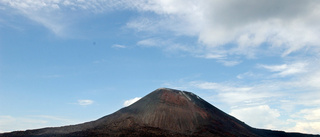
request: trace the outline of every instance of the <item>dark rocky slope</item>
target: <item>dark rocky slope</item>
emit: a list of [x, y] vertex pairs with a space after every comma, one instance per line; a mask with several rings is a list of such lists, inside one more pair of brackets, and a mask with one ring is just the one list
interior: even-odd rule
[[218, 109], [204, 100], [190, 92], [176, 90], [164, 88], [160, 88], [149, 94], [130, 106], [123, 108], [112, 114], [101, 118], [95, 121], [85, 123], [77, 125], [53, 128], [47, 128], [34, 130], [20, 131], [10, 133], [0, 134], [0, 137], [25, 136], [29, 137], [38, 136], [96, 136], [127, 136], [131, 137], [142, 136], [173, 136], [177, 137], [196, 136], [231, 137], [292, 137], [317, 136], [297, 133], [287, 133], [280, 131], [265, 130], [252, 128], [244, 123]]

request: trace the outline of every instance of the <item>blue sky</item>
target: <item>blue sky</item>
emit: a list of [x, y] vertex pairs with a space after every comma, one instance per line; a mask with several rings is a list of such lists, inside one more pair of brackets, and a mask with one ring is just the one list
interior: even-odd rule
[[0, 132], [75, 124], [96, 119], [111, 113], [137, 100], [155, 89], [162, 87], [174, 88], [193, 92], [217, 107], [254, 127], [309, 133], [320, 134], [320, 70], [320, 51], [320, 2], [308, 0], [282, 0], [281, 2], [273, 0], [233, 0], [229, 1], [213, 0], [164, 0], [160, 1], [148, 0], [97, 0], [93, 1], [75, 0], [0, 0]]

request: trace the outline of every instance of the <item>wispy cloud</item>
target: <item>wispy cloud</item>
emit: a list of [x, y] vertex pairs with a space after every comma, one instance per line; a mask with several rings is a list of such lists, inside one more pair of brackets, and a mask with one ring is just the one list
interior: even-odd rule
[[124, 101], [123, 106], [127, 107], [128, 106], [129, 106], [137, 101], [141, 99], [141, 97], [135, 97], [135, 98]]
[[257, 85], [251, 86], [239, 85], [231, 83], [221, 83], [209, 82], [193, 81], [189, 83], [189, 84], [199, 89], [209, 90], [217, 94], [211, 96], [220, 101], [228, 104], [232, 106], [237, 106], [241, 104], [253, 104], [257, 103], [258, 104], [263, 103], [262, 100], [265, 100], [267, 103], [267, 99], [278, 97], [282, 96], [281, 95], [280, 93], [276, 94], [269, 91], [270, 90], [275, 89], [268, 85]]
[[272, 72], [276, 72], [275, 76], [279, 76], [284, 77], [286, 76], [293, 75], [301, 73], [306, 72], [307, 65], [306, 63], [302, 63], [298, 62], [300, 63], [289, 64], [275, 65], [259, 65], [259, 67], [266, 69]]
[[241, 63], [243, 61], [230, 60], [232, 61], [228, 60], [218, 60], [218, 62], [219, 62], [226, 66], [235, 66]]
[[2, 8], [8, 13], [13, 13], [22, 15], [29, 19], [38, 23], [42, 25], [47, 28], [58, 36], [62, 36], [71, 35], [69, 31], [71, 31], [73, 26], [75, 22], [72, 20], [78, 19], [83, 15], [75, 16], [77, 14], [70, 15], [78, 11], [85, 11], [94, 14], [99, 13], [108, 12], [119, 7], [126, 8], [125, 0], [118, 0], [120, 1], [112, 0], [89, 1], [77, 0], [79, 1], [65, 0], [38, 0], [34, 1], [16, 0], [0, 0], [0, 4], [5, 6], [8, 8]]
[[[66, 24], [61, 22], [63, 21], [59, 19], [62, 15], [60, 11], [59, 13], [60, 7], [59, 3], [60, 2], [51, 0], [47, 1], [28, 1], [16, 0], [10, 1], [6, 0], [2, 0], [1, 3], [9, 6], [11, 8], [5, 9], [8, 10], [14, 10], [13, 12], [19, 13], [34, 21], [39, 23], [46, 27], [55, 33], [61, 35], [63, 30], [66, 26]], [[57, 15], [61, 14], [58, 17]], [[52, 16], [53, 15], [54, 15], [56, 16]]]
[[223, 84], [212, 82], [200, 82], [194, 81], [189, 83], [191, 84], [191, 85], [201, 89], [206, 89], [221, 91], [247, 91], [252, 90], [252, 87], [237, 87], [229, 85]]
[[193, 46], [191, 46], [186, 43], [178, 42], [177, 42], [173, 39], [168, 39], [153, 37], [155, 38], [149, 38], [138, 41], [136, 44], [141, 47], [152, 48], [159, 48], [166, 52], [167, 53], [187, 52], [187, 53], [191, 51], [195, 52], [198, 50]]
[[225, 55], [221, 55], [221, 53], [214, 53], [216, 54], [212, 53], [206, 53], [208, 54], [202, 55], [197, 56], [200, 57], [208, 59], [224, 59], [225, 57]]
[[238, 74], [236, 77], [239, 79], [253, 78], [257, 78], [261, 77], [262, 74], [257, 74], [250, 71], [249, 72], [241, 73], [243, 74]]
[[137, 42], [137, 45], [147, 47], [158, 47], [163, 45], [164, 43], [164, 42], [158, 39], [154, 38], [148, 38], [150, 39], [145, 39]]
[[85, 99], [87, 100], [78, 100], [78, 103], [76, 104], [83, 106], [87, 106], [93, 104], [94, 102], [95, 101], [91, 100]]
[[257, 106], [246, 107], [242, 108], [232, 109], [230, 113], [233, 117], [234, 116], [239, 119], [244, 121], [248, 124], [257, 128], [277, 129], [278, 131], [279, 129], [279, 127], [283, 126], [288, 125], [288, 123], [279, 119], [280, 115], [281, 116], [280, 112], [276, 109], [269, 108], [271, 107], [267, 105], [259, 105]]
[[114, 44], [113, 46], [112, 44], [112, 48], [118, 48], [122, 49], [127, 48], [127, 46], [118, 44]]

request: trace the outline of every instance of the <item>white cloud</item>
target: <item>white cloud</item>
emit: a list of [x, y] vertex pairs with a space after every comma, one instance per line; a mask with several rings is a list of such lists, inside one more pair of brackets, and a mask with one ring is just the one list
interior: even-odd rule
[[144, 39], [137, 42], [136, 44], [141, 47], [156, 47], [160, 48], [166, 52], [167, 53], [187, 52], [194, 51], [192, 52], [196, 52], [197, 51], [194, 46], [189, 46], [191, 45], [186, 44], [179, 42], [181, 43], [175, 43], [175, 41], [171, 39], [153, 38], [147, 38], [149, 39]]
[[224, 59], [225, 57], [226, 56], [219, 54], [221, 53], [214, 53], [216, 54], [212, 53], [207, 53], [209, 54], [202, 55], [197, 57], [202, 57], [208, 59]]
[[164, 45], [162, 44], [164, 43], [160, 40], [155, 38], [148, 38], [150, 39], [145, 39], [137, 42], [137, 45], [148, 47], [156, 47]]
[[280, 125], [284, 124], [286, 123], [278, 119], [281, 116], [279, 111], [276, 109], [269, 108], [271, 107], [267, 105], [260, 105], [258, 106], [248, 107], [244, 108], [240, 108], [231, 110], [230, 114], [233, 116], [234, 116], [240, 120], [243, 121], [251, 126], [258, 128], [277, 129], [278, 129]]
[[[136, 8], [141, 11], [150, 11], [160, 16], [156, 18], [142, 17], [128, 23], [130, 27], [140, 31], [156, 32], [165, 30], [173, 32], [178, 35], [194, 36], [198, 37], [199, 42], [204, 44], [208, 48], [203, 53], [210, 53], [220, 49], [225, 55], [244, 55], [248, 57], [255, 57], [258, 51], [265, 51], [271, 50], [279, 53], [279, 50], [283, 51], [280, 55], [284, 56], [304, 48], [319, 48], [320, 41], [317, 37], [320, 32], [320, 28], [319, 21], [314, 19], [319, 18], [319, 11], [320, 2], [316, 2], [311, 0], [304, 1], [294, 0], [285, 0], [280, 2], [272, 0], [265, 0], [257, 2], [253, 0], [245, 1], [235, 1], [237, 0], [228, 1], [212, 0], [214, 1], [200, 0], [201, 1], [188, 0], [156, 1], [151, 0], [147, 1], [140, 1], [136, 2]], [[230, 43], [235, 43], [231, 48], [220, 48]], [[267, 43], [269, 46], [268, 50], [258, 49]], [[222, 51], [227, 50], [227, 52]]]
[[137, 101], [141, 99], [141, 97], [135, 97], [135, 98], [124, 101], [123, 106], [127, 107], [128, 106], [129, 106]]
[[112, 45], [112, 48], [122, 48], [123, 49], [128, 47], [124, 45], [114, 44], [116, 45]]
[[[216, 59], [218, 63], [220, 63], [224, 65], [225, 66], [232, 67], [230, 66], [235, 66], [241, 63], [243, 61], [236, 59], [228, 59], [227, 54], [226, 56], [225, 51], [221, 51], [217, 50], [213, 51], [209, 51], [211, 52], [209, 53], [198, 52], [200, 51], [198, 50], [197, 49], [198, 53], [196, 54], [196, 58], [197, 57], [208, 59]], [[190, 50], [191, 52], [195, 52], [195, 50]], [[203, 54], [205, 55], [202, 55]]]
[[307, 122], [299, 121], [295, 121], [296, 123], [295, 127], [288, 129], [288, 131], [297, 132], [306, 133], [315, 134], [319, 134], [320, 132], [320, 121], [305, 121]]
[[78, 103], [76, 103], [82, 106], [85, 106], [90, 105], [94, 103], [94, 101], [90, 100], [78, 100]]
[[165, 22], [154, 19], [144, 18], [138, 18], [136, 19], [135, 19], [127, 23], [126, 27], [135, 29], [135, 30], [139, 32], [146, 31], [152, 32], [156, 33], [154, 32], [158, 32], [160, 31], [159, 29], [164, 27]]
[[229, 83], [224, 83], [204, 82], [200, 82], [194, 81], [189, 83], [190, 85], [199, 89], [201, 89], [208, 90], [217, 94], [213, 96], [216, 101], [218, 100], [224, 103], [226, 103], [232, 106], [242, 105], [247, 104], [258, 104], [265, 103], [269, 100], [268, 99], [281, 97], [282, 95], [281, 94], [283, 93], [275, 93], [271, 90], [276, 90], [276, 88], [271, 85], [258, 85], [250, 86], [240, 85]]
[[298, 115], [302, 115], [303, 118], [307, 120], [314, 121], [320, 121], [320, 108], [316, 108], [312, 109], [304, 109], [299, 112]]
[[271, 71], [282, 71], [287, 69], [288, 68], [287, 64], [282, 64], [284, 65], [278, 65], [272, 66], [262, 65], [260, 66]]
[[[263, 103], [268, 104], [277, 104], [284, 107], [284, 111], [290, 111], [294, 110], [299, 106], [317, 106], [320, 102], [320, 91], [319, 93], [320, 88], [319, 84], [315, 82], [319, 79], [319, 75], [313, 71], [308, 67], [302, 75], [298, 75], [290, 74], [294, 77], [284, 80], [280, 79], [271, 78], [266, 74], [245, 73], [244, 75], [237, 75], [237, 80], [225, 82], [218, 82], [198, 81], [184, 82], [184, 87], [189, 87], [189, 89], [202, 90], [206, 91], [206, 92], [210, 91], [211, 95], [206, 96], [210, 96], [210, 100], [222, 102], [227, 104], [231, 106], [235, 106], [251, 104], [259, 104]], [[249, 83], [246, 83], [244, 77], [254, 77], [253, 82]], [[287, 102], [281, 102], [281, 100], [287, 100]], [[276, 72], [277, 75], [280, 72]]]
[[307, 66], [309, 64], [299, 62], [298, 63], [290, 64], [274, 65], [259, 65], [259, 66], [268, 70], [272, 72], [276, 72], [276, 74], [274, 75], [284, 77], [286, 76], [293, 75], [301, 73], [306, 72]]
[[252, 78], [257, 78], [261, 77], [261, 74], [256, 74], [252, 72], [248, 71], [250, 72], [241, 73], [243, 74], [238, 74], [236, 77], [239, 79]]
[[221, 84], [212, 82], [201, 82], [193, 81], [195, 82], [190, 82], [190, 84], [198, 88], [203, 89], [209, 89], [216, 90], [220, 92], [235, 91], [243, 92], [244, 91], [248, 91], [252, 90], [252, 87], [236, 87], [229, 85], [225, 84]]
[[318, 70], [318, 68], [320, 64], [318, 64], [314, 63], [313, 65], [315, 68], [311, 70], [310, 69], [308, 74], [301, 78], [301, 83], [304, 85], [316, 88], [316, 89], [320, 90], [320, 70]]
[[291, 118], [294, 118], [289, 120], [290, 121], [296, 124], [295, 125], [295, 126], [291, 128], [288, 129], [288, 131], [292, 131], [308, 133], [319, 134], [320, 132], [320, 108], [313, 108], [309, 109], [305, 109], [301, 110], [297, 113], [292, 115]]
[[254, 91], [248, 92], [241, 92], [233, 91], [235, 92], [230, 92], [220, 93], [217, 95], [217, 99], [221, 100], [222, 102], [227, 103], [231, 105], [235, 105], [252, 104], [259, 104], [263, 103], [268, 102], [268, 99], [271, 100], [271, 97], [276, 97], [280, 95], [274, 95], [270, 93], [258, 92]]

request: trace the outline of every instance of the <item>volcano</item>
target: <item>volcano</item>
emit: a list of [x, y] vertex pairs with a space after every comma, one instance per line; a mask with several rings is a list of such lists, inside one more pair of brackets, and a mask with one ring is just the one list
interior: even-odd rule
[[27, 137], [68, 136], [82, 137], [87, 136], [107, 137], [111, 136], [120, 137], [139, 137], [161, 136], [188, 137], [195, 136], [205, 137], [209, 136], [216, 137], [303, 137], [308, 136], [320, 137], [319, 135], [310, 135], [298, 133], [288, 133], [281, 131], [276, 131], [252, 128], [243, 122], [225, 113], [207, 102], [198, 96], [190, 92], [183, 91], [165, 88], [161, 88], [152, 92], [133, 104], [127, 107], [125, 107], [114, 113], [103, 117], [97, 120], [81, 124], [61, 127], [47, 128], [32, 130], [22, 131], [0, 134], [0, 137], [14, 137], [12, 136]]

